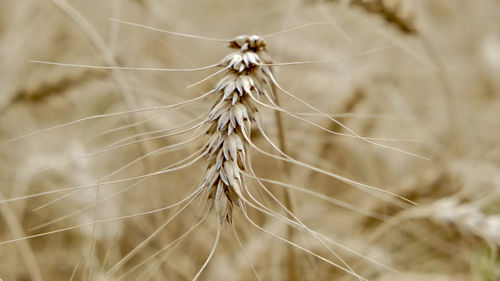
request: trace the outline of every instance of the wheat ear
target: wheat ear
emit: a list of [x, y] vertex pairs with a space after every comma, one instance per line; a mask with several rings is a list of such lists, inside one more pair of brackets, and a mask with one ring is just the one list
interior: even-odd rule
[[237, 50], [224, 58], [219, 64], [225, 68], [224, 76], [215, 86], [213, 93], [219, 95], [217, 101], [210, 111], [207, 119], [208, 127], [206, 134], [210, 136], [209, 141], [205, 148], [206, 157], [209, 163], [202, 184], [203, 190], [208, 193], [208, 198], [221, 224], [232, 222], [232, 212], [235, 207], [239, 208], [242, 204], [241, 193], [243, 182], [241, 172], [245, 170], [245, 163], [249, 147], [246, 138], [250, 136], [251, 128], [258, 110], [251, 97], [267, 91], [265, 82], [269, 81], [268, 76], [271, 70], [264, 64], [270, 64], [271, 60], [265, 49], [266, 44], [260, 36], [254, 35], [241, 35], [229, 42], [229, 47]]
[[[413, 35], [418, 33], [414, 23], [413, 15], [406, 13], [402, 10], [403, 1], [397, 0], [389, 1], [391, 0], [348, 0], [347, 2], [349, 5], [358, 7], [362, 9], [367, 13], [377, 15], [381, 17], [389, 24], [395, 27], [403, 33]], [[337, 0], [331, 0], [333, 2]]]
[[412, 219], [426, 219], [443, 225], [454, 226], [464, 234], [473, 235], [482, 238], [492, 246], [496, 247], [500, 246], [500, 215], [494, 214], [490, 215], [483, 213], [479, 206], [472, 203], [462, 203], [455, 197], [445, 197], [425, 206], [411, 208], [393, 217], [382, 225], [379, 229], [374, 232], [368, 240], [372, 242], [382, 237], [391, 228], [398, 225], [407, 220]]
[[[206, 121], [209, 125], [206, 133], [211, 137], [205, 148], [206, 156], [209, 162], [206, 174], [202, 182], [202, 187], [208, 194], [209, 201], [219, 220], [219, 225], [232, 222], [232, 212], [235, 207], [239, 208], [246, 201], [242, 196], [242, 190], [246, 190], [242, 177], [245, 173], [245, 163], [249, 159], [248, 150], [250, 145], [249, 140], [252, 124], [256, 122], [256, 117], [258, 110], [254, 100], [262, 94], [267, 97], [275, 92], [271, 68], [272, 60], [266, 49], [266, 42], [259, 35], [241, 35], [229, 41], [229, 47], [237, 50], [224, 58], [220, 64], [225, 72], [223, 77], [215, 87], [212, 92], [219, 95], [217, 101], [210, 111]], [[289, 247], [289, 280], [297, 280], [298, 274], [296, 270], [295, 254], [292, 247]], [[281, 112], [276, 111], [276, 118], [281, 149], [285, 150], [285, 139]], [[291, 199], [286, 189], [284, 194], [286, 209], [291, 210]], [[292, 239], [294, 232], [293, 227], [288, 227], [288, 238]], [[278, 98], [273, 95], [277, 104]]]
[[426, 216], [435, 222], [454, 225], [464, 233], [467, 234], [471, 234], [482, 238], [489, 243], [497, 247], [500, 246], [500, 215], [487, 215], [477, 206], [473, 204], [466, 204], [462, 203], [456, 198], [451, 197], [439, 200], [430, 206], [423, 212], [422, 216]]

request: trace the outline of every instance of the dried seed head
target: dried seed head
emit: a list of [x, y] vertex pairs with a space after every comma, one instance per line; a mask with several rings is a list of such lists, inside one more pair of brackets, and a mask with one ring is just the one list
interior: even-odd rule
[[207, 132], [210, 138], [205, 148], [206, 157], [209, 162], [205, 177], [202, 183], [202, 187], [208, 194], [208, 198], [211, 202], [211, 208], [216, 211], [220, 224], [232, 221], [232, 210], [241, 206], [242, 188], [245, 184], [241, 175], [244, 170], [249, 146], [246, 140], [250, 135], [251, 128], [258, 110], [253, 100], [263, 93], [268, 93], [266, 89], [269, 85], [271, 71], [267, 65], [271, 60], [265, 49], [265, 42], [259, 35], [241, 35], [231, 41], [229, 46], [239, 50], [231, 53], [222, 60], [220, 65], [227, 68], [224, 76], [215, 86], [213, 92], [220, 96], [210, 111], [208, 117], [205, 122], [209, 124]]
[[480, 237], [495, 245], [500, 246], [500, 216], [496, 215], [486, 215], [476, 206], [469, 204], [462, 204], [455, 198], [445, 198], [436, 202], [429, 207], [428, 212], [423, 214], [428, 214], [432, 220], [442, 223], [454, 224], [461, 230], [466, 233], [470, 233]]

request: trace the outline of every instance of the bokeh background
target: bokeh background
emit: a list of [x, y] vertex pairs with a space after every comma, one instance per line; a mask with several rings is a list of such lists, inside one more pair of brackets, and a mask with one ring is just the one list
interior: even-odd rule
[[[167, 251], [157, 252], [189, 230], [204, 213], [205, 196], [199, 198], [163, 228], [164, 222], [176, 214], [176, 208], [147, 215], [92, 224], [99, 221], [158, 209], [182, 199], [202, 180], [204, 161], [174, 173], [159, 175], [142, 182], [132, 181], [111, 185], [99, 183], [130, 178], [157, 171], [196, 152], [202, 142], [198, 141], [146, 157], [149, 152], [190, 139], [189, 133], [143, 141], [138, 140], [168, 132], [179, 132], [200, 121], [214, 101], [210, 99], [170, 110], [153, 110], [71, 122], [86, 117], [178, 103], [201, 95], [215, 84], [220, 75], [187, 90], [188, 86], [212, 74], [214, 70], [179, 72], [112, 70], [39, 64], [29, 60], [85, 65], [172, 68], [195, 68], [215, 63], [230, 52], [226, 43], [172, 35], [110, 21], [110, 17], [181, 33], [229, 39], [241, 34], [269, 34], [300, 26], [305, 26], [265, 38], [274, 62], [311, 62], [274, 67], [276, 78], [285, 89], [323, 111], [329, 113], [362, 136], [380, 139], [378, 143], [417, 154], [428, 160], [351, 138], [331, 135], [307, 123], [284, 116], [287, 149], [294, 158], [351, 179], [394, 192], [419, 204], [396, 204], [300, 166], [290, 166], [290, 176], [283, 175], [283, 163], [253, 151], [252, 160], [257, 175], [291, 184], [322, 194], [323, 198], [290, 190], [294, 213], [310, 228], [359, 253], [361, 257], [327, 242], [356, 272], [370, 280], [466, 280], [489, 281], [500, 280], [498, 249], [500, 240], [500, 2], [493, 0], [442, 0], [250, 1], [88, 0], [84, 1], [0, 0], [0, 28], [0, 278], [4, 280], [192, 280], [208, 256], [214, 242], [218, 222], [212, 215]], [[355, 278], [297, 248], [291, 253], [288, 245], [253, 226], [235, 211], [234, 225], [246, 254], [241, 249], [230, 225], [224, 228], [218, 248], [200, 280], [258, 280], [252, 266], [262, 280], [356, 280]], [[308, 231], [290, 233], [285, 222], [249, 209], [250, 216], [264, 228], [341, 265], [341, 261]], [[350, 132], [280, 93], [282, 106], [334, 132]], [[275, 113], [264, 108], [260, 109], [265, 128], [277, 143]], [[262, 202], [286, 216], [280, 207], [252, 181], [248, 182]], [[90, 185], [94, 187], [26, 198], [30, 194]], [[272, 147], [255, 131], [254, 142], [272, 153]], [[96, 154], [101, 149], [136, 141], [118, 149]], [[267, 185], [279, 197], [283, 195], [283, 186]], [[53, 231], [58, 233], [27, 239], [12, 240]], [[142, 247], [133, 250], [156, 230], [157, 234]], [[343, 207], [323, 199], [343, 201]], [[136, 161], [119, 172], [112, 173], [132, 161]], [[376, 265], [367, 257], [387, 266]], [[134, 254], [120, 263], [132, 250]]]

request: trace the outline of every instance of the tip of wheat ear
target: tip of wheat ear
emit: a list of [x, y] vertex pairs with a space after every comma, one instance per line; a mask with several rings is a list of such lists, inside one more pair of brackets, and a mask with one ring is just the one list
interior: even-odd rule
[[205, 121], [208, 125], [207, 134], [209, 139], [204, 151], [208, 164], [205, 175], [201, 185], [204, 191], [208, 193], [208, 199], [221, 224], [232, 222], [232, 212], [234, 208], [239, 208], [242, 204], [242, 191], [245, 183], [242, 177], [242, 173], [245, 169], [249, 145], [247, 141], [258, 110], [252, 98], [271, 90], [268, 85], [270, 80], [266, 73], [271, 73], [267, 65], [272, 62], [265, 49], [266, 43], [259, 35], [240, 35], [229, 42], [229, 47], [237, 50], [226, 56], [219, 64], [227, 69], [223, 76], [213, 89], [214, 94], [218, 95], [217, 101], [210, 111]]
[[266, 44], [263, 38], [258, 35], [241, 35], [236, 37], [229, 42], [229, 46], [230, 48], [243, 49], [251, 49], [256, 50], [260, 48], [265, 48]]

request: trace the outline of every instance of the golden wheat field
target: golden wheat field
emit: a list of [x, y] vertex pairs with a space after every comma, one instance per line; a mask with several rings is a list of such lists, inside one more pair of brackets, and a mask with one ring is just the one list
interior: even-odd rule
[[279, 0], [273, 1], [169, 0], [0, 0], [0, 281], [119, 280], [247, 280], [496, 281], [500, 280], [500, 4], [497, 0]]

